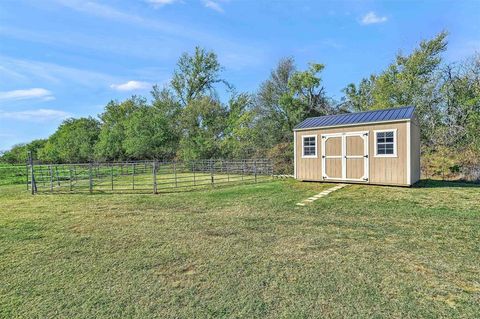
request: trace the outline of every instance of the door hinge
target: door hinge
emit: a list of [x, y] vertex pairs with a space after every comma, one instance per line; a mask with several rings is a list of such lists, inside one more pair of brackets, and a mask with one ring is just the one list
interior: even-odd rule
[[363, 136], [368, 136], [368, 133], [364, 133]]
[[364, 181], [368, 181], [368, 178], [363, 178]]
[[326, 158], [326, 156], [324, 155], [322, 155], [322, 158]]
[[365, 158], [368, 158], [368, 155], [364, 155]]

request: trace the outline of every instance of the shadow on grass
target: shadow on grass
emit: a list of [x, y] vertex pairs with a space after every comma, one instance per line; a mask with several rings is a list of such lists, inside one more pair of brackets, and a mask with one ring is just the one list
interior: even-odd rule
[[412, 187], [421, 188], [480, 188], [480, 183], [461, 181], [448, 181], [429, 179], [422, 179]]

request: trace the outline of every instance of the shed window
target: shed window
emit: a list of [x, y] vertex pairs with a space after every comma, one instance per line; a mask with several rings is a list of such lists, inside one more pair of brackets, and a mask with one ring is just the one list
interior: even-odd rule
[[303, 140], [302, 142], [303, 148], [302, 146], [303, 150], [302, 156], [305, 157], [317, 157], [316, 148], [317, 135], [313, 135], [311, 136], [303, 136]]
[[376, 131], [375, 134], [376, 138], [375, 151], [375, 155], [379, 157], [396, 157], [396, 130], [385, 130], [383, 131]]

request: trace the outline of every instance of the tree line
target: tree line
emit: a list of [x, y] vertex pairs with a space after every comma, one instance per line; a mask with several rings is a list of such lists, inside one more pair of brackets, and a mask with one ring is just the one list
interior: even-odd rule
[[28, 150], [32, 151], [36, 159], [45, 162], [63, 162], [116, 161], [146, 159], [173, 160], [187, 160], [215, 158], [243, 158], [268, 157], [274, 160], [277, 169], [282, 172], [293, 171], [293, 127], [307, 117], [411, 105], [415, 106], [421, 129], [423, 169], [426, 174], [443, 176], [462, 172], [467, 175], [480, 174], [471, 169], [480, 165], [480, 56], [476, 54], [462, 61], [446, 64], [442, 55], [447, 50], [447, 34], [443, 32], [429, 40], [424, 40], [409, 54], [398, 53], [393, 61], [381, 72], [362, 79], [358, 84], [350, 84], [343, 90], [344, 95], [339, 101], [329, 97], [322, 83], [323, 64], [311, 63], [306, 70], [298, 70], [292, 57], [282, 59], [255, 93], [238, 92], [232, 84], [223, 78], [223, 69], [215, 53], [198, 47], [191, 54], [185, 53], [179, 58], [170, 83], [161, 88], [157, 86], [152, 87], [150, 98], [135, 96], [122, 101], [111, 100], [98, 117], [66, 119], [49, 138], [15, 146], [0, 157], [4, 163], [25, 163]]

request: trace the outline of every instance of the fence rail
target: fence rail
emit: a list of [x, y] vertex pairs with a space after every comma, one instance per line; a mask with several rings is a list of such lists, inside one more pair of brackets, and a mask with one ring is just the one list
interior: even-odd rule
[[206, 160], [186, 162], [168, 162], [150, 161], [98, 163], [60, 164], [44, 164], [30, 162], [27, 166], [29, 174], [27, 181], [27, 186], [33, 194], [41, 192], [117, 192], [127, 191], [140, 192], [151, 192], [156, 193], [177, 191], [181, 189], [186, 190], [201, 187], [212, 187], [229, 183], [256, 182], [267, 180], [273, 176], [273, 169], [271, 161], [262, 159], [260, 160]]

